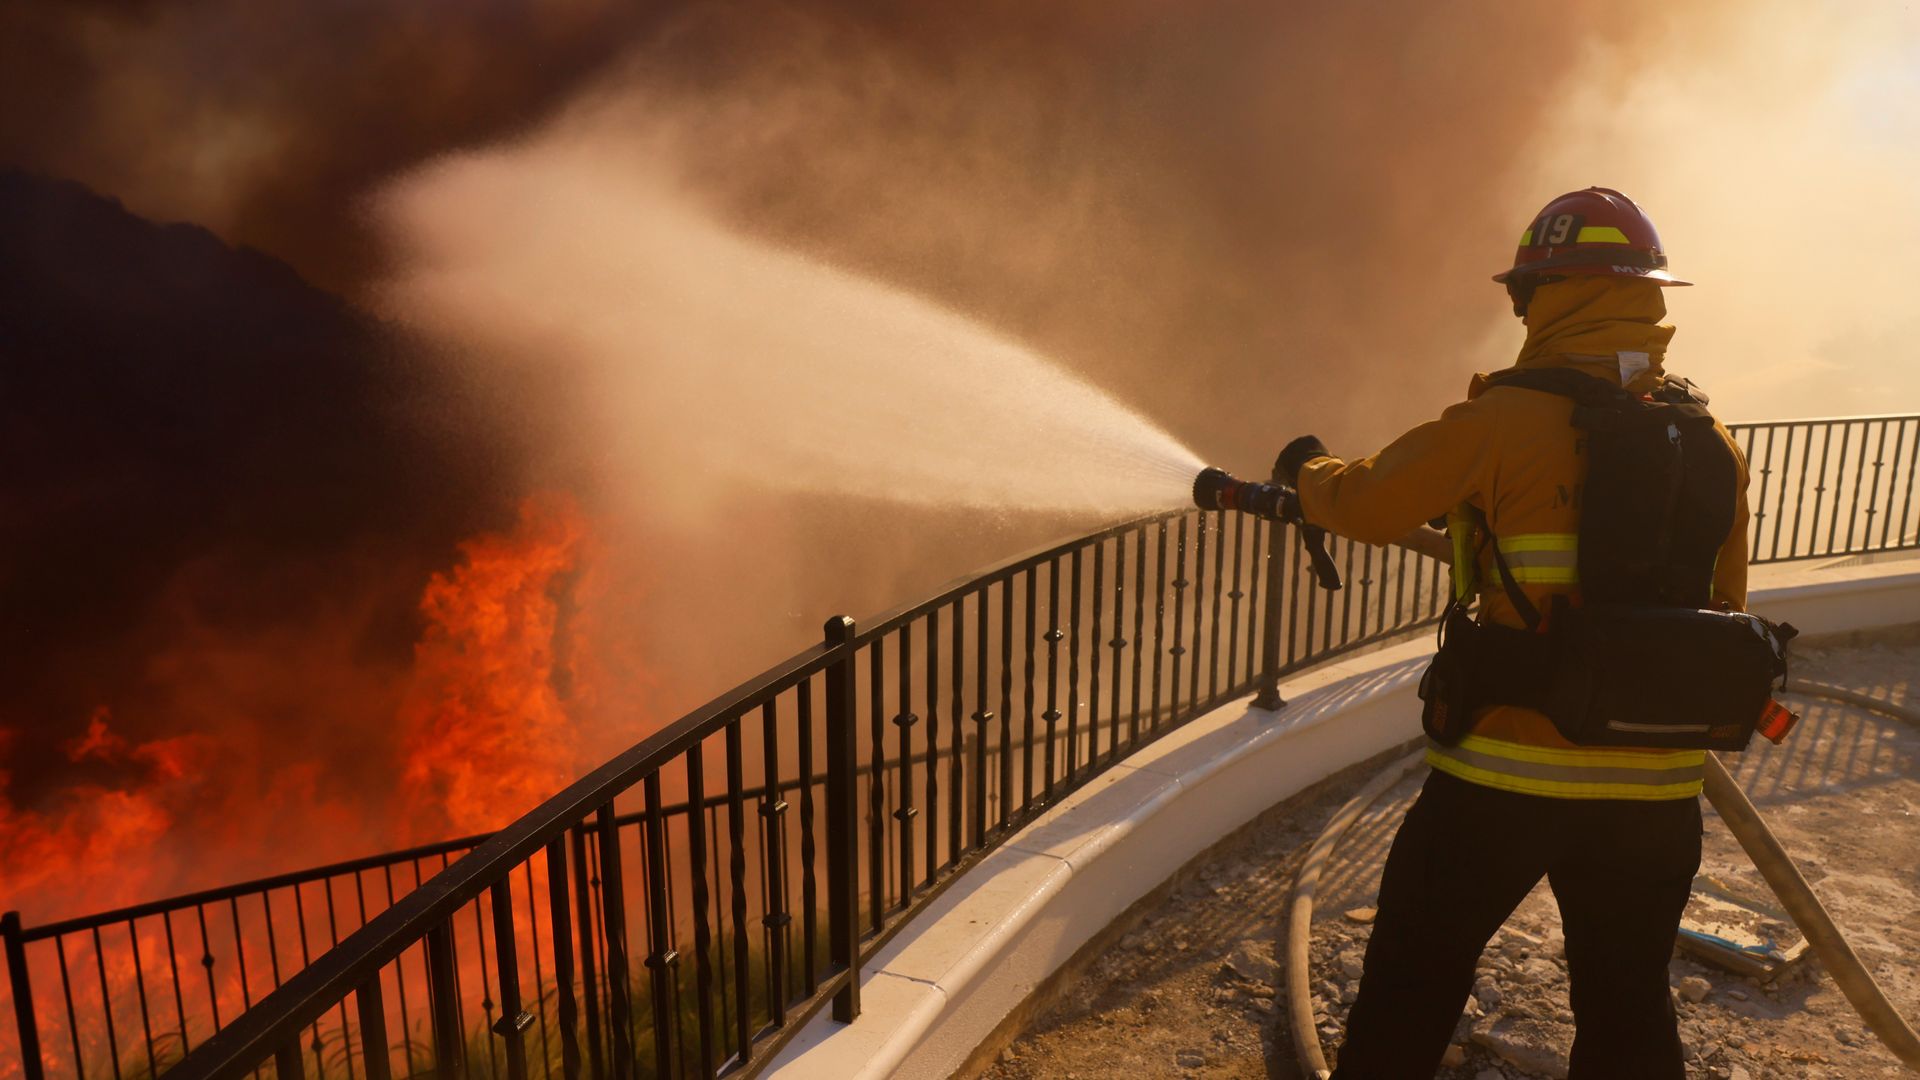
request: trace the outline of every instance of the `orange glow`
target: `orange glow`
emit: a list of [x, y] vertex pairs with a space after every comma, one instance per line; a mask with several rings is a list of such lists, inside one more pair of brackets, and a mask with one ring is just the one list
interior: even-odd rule
[[86, 906], [100, 908], [146, 898], [148, 882], [157, 870], [145, 853], [174, 825], [173, 797], [196, 780], [206, 759], [206, 741], [192, 735], [137, 744], [111, 730], [109, 710], [95, 709], [85, 734], [62, 747], [70, 761], [111, 767], [118, 781], [80, 784], [64, 790], [53, 806], [20, 808], [7, 799], [10, 775], [0, 770], [0, 895], [17, 904], [23, 897], [85, 897]]

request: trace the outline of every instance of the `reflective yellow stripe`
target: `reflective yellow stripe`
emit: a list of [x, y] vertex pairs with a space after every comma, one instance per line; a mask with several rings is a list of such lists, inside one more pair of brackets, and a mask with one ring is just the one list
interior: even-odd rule
[[1470, 735], [1454, 747], [1431, 745], [1426, 758], [1431, 766], [1462, 779], [1503, 790], [1546, 797], [1563, 798], [1652, 800], [1690, 797], [1700, 793], [1704, 771], [1704, 751], [1650, 752], [1581, 748], [1549, 748]]
[[1517, 582], [1524, 584], [1571, 585], [1578, 583], [1577, 551], [1577, 533], [1542, 533], [1538, 534], [1521, 534], [1498, 540], [1498, 546]]
[[1475, 590], [1477, 572], [1471, 547], [1473, 527], [1472, 521], [1462, 508], [1457, 508], [1448, 514], [1448, 531], [1452, 542], [1453, 570], [1453, 592], [1456, 600], [1464, 601], [1471, 597]]
[[1533, 232], [1530, 228], [1525, 231], [1520, 239], [1519, 244], [1521, 247], [1531, 246], [1532, 242]]

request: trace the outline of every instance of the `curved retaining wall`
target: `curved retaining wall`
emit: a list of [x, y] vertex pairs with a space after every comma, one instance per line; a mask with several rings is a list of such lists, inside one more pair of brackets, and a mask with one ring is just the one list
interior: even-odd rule
[[[1333, 772], [1418, 737], [1417, 681], [1432, 651], [1425, 638], [1315, 669], [1281, 686], [1289, 705], [1276, 713], [1257, 709], [1245, 700], [1216, 710], [1127, 759], [1052, 809], [982, 860], [867, 964], [862, 979], [862, 1016], [851, 1025], [836, 1024], [823, 1014], [813, 1018], [770, 1066], [770, 1074], [785, 1078], [947, 1077], [964, 1064], [977, 1046], [1045, 980], [1113, 919], [1219, 840], [1285, 798]], [[1920, 621], [1920, 566], [1897, 561], [1860, 566], [1780, 566], [1756, 568], [1751, 607], [1813, 636]]]

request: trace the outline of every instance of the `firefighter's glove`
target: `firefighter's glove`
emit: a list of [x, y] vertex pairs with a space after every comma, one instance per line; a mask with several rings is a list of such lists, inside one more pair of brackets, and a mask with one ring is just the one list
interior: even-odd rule
[[1284, 447], [1278, 457], [1275, 467], [1276, 479], [1292, 488], [1297, 488], [1300, 471], [1305, 464], [1316, 459], [1333, 456], [1318, 436], [1306, 435], [1295, 439]]

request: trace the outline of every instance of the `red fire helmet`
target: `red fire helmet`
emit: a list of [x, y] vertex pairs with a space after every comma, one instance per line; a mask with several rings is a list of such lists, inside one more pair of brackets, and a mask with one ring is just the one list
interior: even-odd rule
[[1668, 261], [1655, 228], [1646, 213], [1626, 195], [1608, 188], [1592, 187], [1553, 198], [1534, 218], [1521, 237], [1512, 269], [1494, 276], [1495, 282], [1519, 284], [1529, 279], [1567, 275], [1587, 275], [1642, 278], [1666, 286], [1685, 286], [1693, 283], [1677, 279], [1666, 269]]

